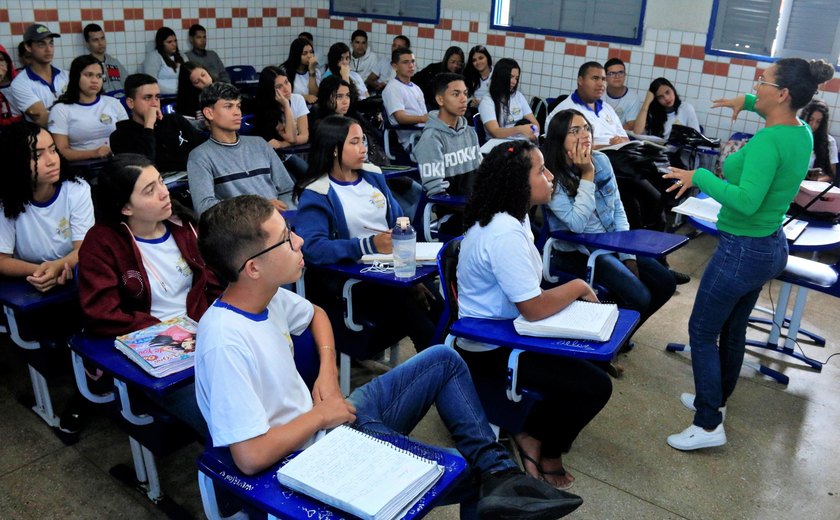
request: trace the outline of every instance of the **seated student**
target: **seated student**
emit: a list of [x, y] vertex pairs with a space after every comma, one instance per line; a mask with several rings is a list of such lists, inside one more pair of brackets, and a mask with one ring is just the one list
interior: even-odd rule
[[76, 57], [71, 64], [67, 91], [62, 95], [51, 109], [48, 128], [53, 135], [56, 145], [63, 156], [70, 161], [105, 158], [113, 154], [110, 145], [110, 137], [116, 128], [117, 122], [129, 119], [120, 101], [112, 97], [102, 95], [104, 69], [102, 63], [96, 58], [90, 55]]
[[269, 198], [280, 211], [293, 208], [291, 197], [294, 184], [277, 154], [260, 136], [238, 136], [242, 116], [240, 91], [231, 84], [216, 82], [203, 90], [200, 99], [200, 106], [211, 133], [210, 139], [190, 152], [187, 168], [189, 185], [195, 211], [200, 214], [221, 200], [243, 194], [258, 194]]
[[555, 107], [546, 119], [545, 128], [547, 128], [555, 114], [565, 109], [576, 109], [585, 114], [593, 129], [593, 150], [630, 141], [620, 119], [610, 104], [605, 102], [601, 99], [606, 89], [607, 76], [603, 66], [599, 62], [589, 61], [581, 65], [578, 71], [576, 90], [569, 96]]
[[652, 81], [647, 92], [634, 124], [633, 131], [638, 134], [647, 134], [669, 139], [672, 125], [676, 124], [691, 127], [700, 133], [700, 125], [693, 106], [688, 103], [682, 102], [672, 83], [665, 78], [661, 77]]
[[49, 109], [68, 86], [68, 76], [66, 72], [53, 66], [52, 62], [54, 57], [54, 37], [59, 39], [60, 35], [49, 30], [46, 26], [39, 24], [32, 24], [24, 32], [22, 46], [28, 54], [29, 63], [15, 78], [11, 86], [11, 97], [13, 104], [13, 113], [17, 115], [23, 114], [26, 120], [35, 122], [46, 129], [48, 123]]
[[470, 49], [464, 70], [464, 74], [467, 86], [471, 94], [470, 107], [478, 107], [481, 101], [489, 92], [490, 81], [493, 71], [493, 63], [492, 58], [488, 50], [483, 45], [478, 45]]
[[185, 63], [178, 49], [177, 38], [173, 30], [167, 27], [162, 27], [157, 30], [155, 37], [155, 49], [146, 55], [141, 68], [142, 72], [157, 78], [163, 95], [173, 95], [177, 94], [179, 67]]
[[[384, 89], [388, 82], [395, 77], [395, 72], [391, 64], [390, 52], [389, 54], [378, 59], [371, 70], [369, 75], [365, 82], [368, 87], [368, 92], [379, 93]], [[410, 38], [401, 34], [393, 37], [391, 48], [391, 52], [401, 47], [410, 49], [411, 45]]]
[[833, 136], [829, 134], [829, 110], [827, 104], [823, 101], [814, 99], [800, 111], [800, 118], [809, 124], [813, 134], [814, 144], [809, 165], [809, 172], [808, 179], [829, 182], [836, 182], [836, 168], [838, 161], [838, 149], [836, 141]]
[[437, 106], [435, 99], [434, 84], [435, 76], [444, 72], [450, 72], [453, 74], [461, 74], [464, 69], [464, 51], [459, 47], [454, 45], [447, 49], [443, 56], [443, 60], [427, 65], [411, 79], [423, 91], [423, 95], [426, 101], [426, 106], [433, 107]]
[[[496, 147], [483, 159], [465, 215], [467, 230], [461, 246], [457, 269], [459, 316], [495, 319], [512, 319], [521, 314], [527, 320], [538, 320], [555, 314], [576, 299], [598, 301], [591, 288], [581, 279], [544, 291], [540, 286], [542, 278], [541, 257], [534, 244], [528, 217], [529, 207], [548, 203], [551, 197], [553, 176], [545, 166], [539, 149], [531, 141], [517, 140]], [[559, 488], [569, 488], [575, 478], [564, 469], [562, 455], [569, 451], [575, 438], [606, 404], [611, 394], [611, 382], [605, 373], [586, 360], [526, 352], [519, 357], [519, 380], [522, 387], [536, 390], [544, 398], [535, 403], [528, 414], [523, 431], [513, 432], [526, 472]], [[510, 349], [461, 339], [457, 339], [457, 349], [473, 373], [482, 375], [482, 379], [497, 379], [500, 386], [505, 384]]]
[[[569, 109], [556, 114], [547, 132], [544, 146], [546, 167], [555, 174], [555, 188], [549, 207], [548, 221], [551, 231], [559, 230], [577, 233], [596, 233], [628, 230], [629, 226], [609, 159], [601, 152], [592, 152], [591, 127], [583, 114], [577, 110]], [[624, 254], [606, 254], [598, 257], [595, 266], [596, 282], [606, 287], [620, 306], [638, 311], [641, 315], [640, 326], [672, 297], [676, 289], [675, 281], [669, 270], [653, 258]], [[586, 276], [590, 248], [562, 241], [557, 241], [552, 256], [552, 265], [559, 270], [582, 278]]]
[[335, 75], [340, 76], [343, 80], [353, 84], [357, 92], [357, 100], [365, 100], [368, 96], [368, 91], [363, 79], [357, 72], [350, 70], [350, 48], [340, 41], [329, 47], [327, 69], [323, 77], [325, 79], [331, 75]]
[[186, 172], [189, 152], [207, 139], [182, 116], [177, 114], [162, 114], [160, 107], [160, 88], [155, 77], [145, 74], [134, 74], [127, 77], [125, 83], [125, 101], [131, 111], [131, 118], [117, 123], [116, 129], [111, 135], [111, 149], [115, 154], [126, 153], [138, 153], [149, 158], [161, 173]]
[[442, 61], [429, 64], [425, 67], [412, 78], [413, 82], [419, 86], [423, 92], [425, 101], [428, 107], [434, 107], [438, 105], [435, 100], [434, 83], [434, 79], [436, 75], [447, 72], [457, 74], [461, 74], [464, 68], [465, 57], [462, 49], [457, 46], [450, 46], [445, 52]]
[[370, 91], [375, 85], [371, 79], [371, 74], [374, 68], [379, 61], [377, 57], [368, 47], [368, 35], [364, 30], [358, 29], [351, 34], [351, 69], [358, 73], [364, 79]]
[[90, 188], [84, 180], [77, 179], [72, 170], [61, 167], [61, 157], [49, 131], [27, 121], [10, 126], [2, 136], [2, 156], [5, 164], [3, 188], [0, 192], [0, 204], [4, 213], [0, 218], [0, 276], [23, 277], [38, 290], [44, 292], [73, 278], [73, 270], [78, 261], [78, 250], [85, 235], [94, 222]]
[[203, 120], [199, 106], [199, 98], [201, 91], [215, 81], [214, 77], [210, 73], [204, 66], [193, 62], [186, 62], [180, 68], [178, 80], [178, 87], [175, 105], [175, 109], [178, 114], [189, 117]]
[[[23, 278], [38, 291], [45, 292], [72, 279], [78, 260], [78, 252], [85, 236], [94, 223], [94, 215], [89, 184], [75, 177], [75, 173], [65, 166], [50, 133], [34, 123], [20, 122], [9, 127], [0, 137], [0, 155], [4, 162], [4, 175], [3, 188], [0, 192], [0, 277]], [[78, 305], [73, 301], [58, 308], [49, 308], [47, 317], [37, 312], [19, 325], [25, 331], [39, 326], [41, 333], [62, 342], [72, 333], [78, 330]], [[76, 389], [61, 414], [58, 428], [62, 433], [74, 435], [83, 428], [86, 401]], [[48, 319], [45, 327], [39, 322]]]
[[[101, 177], [97, 187], [97, 222], [85, 239], [79, 252], [79, 295], [88, 333], [103, 336], [116, 336], [142, 329], [168, 319], [186, 316], [198, 321], [223, 288], [206, 266], [197, 247], [197, 235], [191, 212], [169, 197], [169, 193], [160, 174], [149, 159], [139, 154], [122, 154], [116, 156], [107, 173]], [[161, 404], [201, 434], [207, 436], [206, 426], [196, 406], [194, 385], [190, 385], [165, 398]]]
[[19, 114], [15, 114], [13, 110], [13, 105], [11, 97], [11, 83], [17, 74], [11, 57], [4, 47], [0, 44], [0, 132], [11, 124], [19, 122], [23, 120], [23, 116]]
[[515, 59], [503, 58], [497, 62], [492, 75], [488, 95], [484, 96], [479, 106], [479, 114], [489, 137], [501, 139], [524, 139], [531, 140], [536, 142], [540, 133], [539, 124], [532, 112], [530, 106], [522, 93], [518, 91], [521, 70]]
[[391, 163], [385, 154], [380, 131], [369, 123], [366, 118], [360, 115], [356, 109], [358, 100], [355, 96], [356, 89], [354, 85], [336, 75], [331, 75], [324, 78], [319, 88], [318, 101], [311, 109], [309, 115], [309, 122], [310, 130], [314, 134], [320, 121], [331, 115], [340, 115], [352, 118], [360, 124], [367, 140], [368, 150], [368, 156], [367, 161], [379, 166], [386, 166]]
[[[201, 217], [199, 245], [205, 260], [230, 285], [199, 322], [196, 356], [196, 396], [216, 447], [229, 447], [234, 463], [245, 474], [255, 474], [268, 468], [293, 451], [307, 447], [332, 428], [348, 422], [384, 433], [407, 435], [434, 404], [462, 456], [467, 460], [474, 476], [447, 496], [453, 502], [462, 501], [462, 510], [486, 520], [506, 518], [537, 519], [562, 517], [578, 507], [583, 500], [522, 474], [494, 438], [464, 364], [452, 350], [441, 346], [430, 348], [356, 390], [345, 401], [338, 388], [333, 331], [324, 310], [282, 287], [301, 277], [303, 239], [290, 230], [278, 212], [261, 197], [242, 196], [219, 203]], [[289, 334], [298, 334], [310, 327], [320, 356], [319, 374], [311, 393], [295, 368]]]
[[321, 73], [312, 42], [305, 38], [297, 38], [291, 43], [288, 59], [279, 66], [285, 70], [291, 85], [291, 91], [304, 97], [305, 102], [312, 105], [317, 99], [318, 88], [321, 80]]
[[102, 63], [104, 69], [103, 84], [103, 90], [105, 95], [119, 95], [119, 91], [124, 91], [124, 81], [128, 75], [127, 71], [120, 61], [107, 53], [107, 46], [105, 32], [99, 24], [91, 23], [84, 26], [83, 33], [85, 44], [91, 55]]
[[619, 58], [615, 57], [608, 60], [604, 65], [606, 77], [606, 96], [602, 99], [613, 108], [619, 118], [625, 130], [633, 130], [636, 118], [641, 107], [642, 102], [635, 90], [629, 89], [625, 84], [627, 76], [625, 62]]
[[[317, 265], [360, 260], [364, 254], [392, 253], [391, 230], [403, 212], [387, 186], [383, 175], [363, 169], [367, 145], [359, 123], [346, 117], [330, 116], [320, 122], [313, 140], [308, 169], [305, 176], [298, 181], [295, 192], [299, 200], [297, 230], [307, 242], [303, 250], [307, 262]], [[441, 307], [440, 301], [421, 283], [408, 290], [393, 288], [377, 284], [363, 284], [354, 290], [354, 302], [359, 314], [377, 324], [377, 332], [386, 337], [394, 337], [394, 333], [406, 331], [418, 352], [431, 344]], [[339, 300], [344, 279], [320, 275], [307, 278], [307, 292], [316, 300], [332, 307], [330, 302]]]
[[[481, 162], [481, 153], [477, 135], [473, 127], [468, 125], [464, 117], [468, 102], [468, 92], [462, 75], [451, 73], [439, 73], [434, 80], [435, 99], [440, 110], [430, 112], [429, 119], [414, 150], [414, 155], [417, 161], [424, 190], [430, 195], [448, 194], [455, 195], [470, 195], [475, 180], [476, 172]], [[463, 233], [463, 224], [459, 212], [446, 222], [445, 234], [456, 236]], [[438, 218], [446, 211], [440, 210]]]
[[215, 80], [223, 82], [230, 82], [230, 77], [222, 61], [216, 52], [207, 49], [207, 31], [201, 24], [193, 24], [188, 31], [188, 36], [192, 49], [185, 54], [190, 63], [191, 62], [202, 66]]
[[257, 91], [256, 102], [257, 106], [256, 119], [256, 131], [276, 151], [287, 170], [295, 178], [299, 178], [307, 170], [306, 162], [296, 154], [284, 154], [283, 149], [292, 146], [306, 144], [309, 140], [308, 108], [303, 96], [292, 92], [292, 86], [284, 68], [275, 66], [268, 66], [261, 71]]
[[[428, 114], [422, 90], [410, 81], [416, 70], [414, 54], [410, 49], [399, 48], [392, 52], [391, 62], [396, 74], [395, 81], [390, 81], [382, 93], [384, 108], [389, 120], [392, 125], [412, 125], [423, 126], [428, 120]], [[398, 130], [397, 134], [400, 143], [407, 152], [411, 152], [413, 146], [420, 135], [420, 130]]]

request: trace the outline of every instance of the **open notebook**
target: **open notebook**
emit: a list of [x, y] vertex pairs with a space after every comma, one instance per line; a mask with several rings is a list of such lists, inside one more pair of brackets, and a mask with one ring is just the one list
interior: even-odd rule
[[[718, 219], [718, 214], [722, 206], [720, 203], [710, 197], [701, 199], [696, 197], [691, 197], [678, 206], [674, 207], [672, 211], [699, 219], [711, 222], [716, 223]], [[787, 239], [792, 242], [798, 239], [805, 230], [808, 224], [807, 222], [797, 219], [791, 219], [784, 225], [783, 230]]]
[[389, 520], [400, 517], [424, 495], [443, 474], [444, 469], [435, 462], [421, 457], [347, 426], [339, 426], [302, 452], [276, 472], [280, 484], [366, 520]]
[[528, 336], [591, 340], [596, 341], [609, 341], [619, 315], [618, 308], [616, 304], [591, 302], [576, 300], [557, 313], [541, 320], [533, 321], [527, 321], [521, 315], [514, 320], [513, 324], [517, 333]]
[[[440, 242], [416, 242], [416, 263], [422, 265], [432, 265], [436, 264], [438, 253], [444, 244]], [[361, 257], [361, 262], [366, 264], [381, 263], [393, 263], [393, 254], [368, 254]]]

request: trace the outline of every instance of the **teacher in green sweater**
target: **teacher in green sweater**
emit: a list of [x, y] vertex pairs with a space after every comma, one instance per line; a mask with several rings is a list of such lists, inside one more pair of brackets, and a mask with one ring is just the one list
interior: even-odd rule
[[733, 120], [743, 110], [755, 111], [767, 124], [742, 149], [728, 157], [723, 165], [724, 181], [703, 168], [691, 171], [674, 168], [662, 177], [676, 181], [667, 191], [678, 190], [677, 198], [694, 185], [722, 204], [718, 217], [719, 244], [702, 276], [689, 322], [689, 337], [696, 394], [684, 393], [681, 397], [682, 404], [695, 412], [693, 423], [682, 432], [667, 437], [668, 445], [680, 450], [692, 450], [720, 446], [727, 442], [723, 422], [727, 400], [735, 388], [744, 357], [747, 321], [764, 284], [779, 275], [786, 265], [788, 253], [787, 242], [781, 227], [785, 214], [807, 172], [813, 140], [809, 126], [796, 117], [797, 110], [805, 106], [816, 93], [818, 85], [834, 77], [834, 69], [823, 61], [808, 62], [798, 58], [780, 59], [764, 71], [755, 84], [755, 94], [714, 101], [712, 107], [730, 107], [733, 111]]

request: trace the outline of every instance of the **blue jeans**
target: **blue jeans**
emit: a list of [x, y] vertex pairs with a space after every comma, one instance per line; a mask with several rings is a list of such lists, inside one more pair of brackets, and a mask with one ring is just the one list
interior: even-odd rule
[[[506, 450], [496, 441], [475, 390], [468, 369], [459, 355], [452, 349], [438, 344], [420, 352], [409, 360], [352, 392], [348, 399], [356, 406], [357, 426], [389, 434], [396, 432], [405, 436], [412, 431], [434, 403], [458, 450], [467, 461], [473, 471], [484, 473], [516, 467]], [[449, 495], [452, 503], [463, 500], [477, 499], [477, 485], [469, 478], [465, 489], [459, 489]]]
[[[672, 297], [676, 289], [675, 277], [660, 262], [650, 257], [638, 256], [636, 260], [639, 272], [638, 279], [615, 254], [605, 254], [598, 257], [595, 263], [595, 283], [602, 285], [606, 288], [619, 306], [637, 311], [641, 314], [639, 327]], [[555, 251], [552, 257], [552, 267], [566, 273], [585, 278], [588, 256], [578, 251], [566, 252]]]
[[702, 277], [689, 322], [689, 333], [696, 397], [694, 403], [696, 410], [693, 424], [711, 430], [723, 421], [718, 408], [724, 405], [736, 386], [745, 352], [746, 332], [749, 316], [765, 283], [781, 274], [787, 262], [788, 248], [784, 233], [780, 229], [766, 237], [746, 237], [720, 232], [718, 245]]

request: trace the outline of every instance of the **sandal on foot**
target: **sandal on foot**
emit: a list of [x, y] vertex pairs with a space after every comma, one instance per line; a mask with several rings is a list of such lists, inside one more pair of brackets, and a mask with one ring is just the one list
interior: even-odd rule
[[541, 476], [543, 473], [542, 469], [538, 462], [535, 459], [528, 455], [515, 439], [511, 435], [511, 440], [513, 445], [516, 449], [524, 472], [529, 475], [530, 475], [525, 467], [525, 461], [532, 463]]
[[544, 478], [546, 475], [553, 476], [558, 476], [562, 477], [567, 475], [565, 468], [558, 469], [560, 470], [546, 471], [540, 469], [542, 480], [556, 489], [563, 491], [570, 489], [573, 485], [574, 481], [570, 481], [567, 485], [561, 486], [553, 484]]

